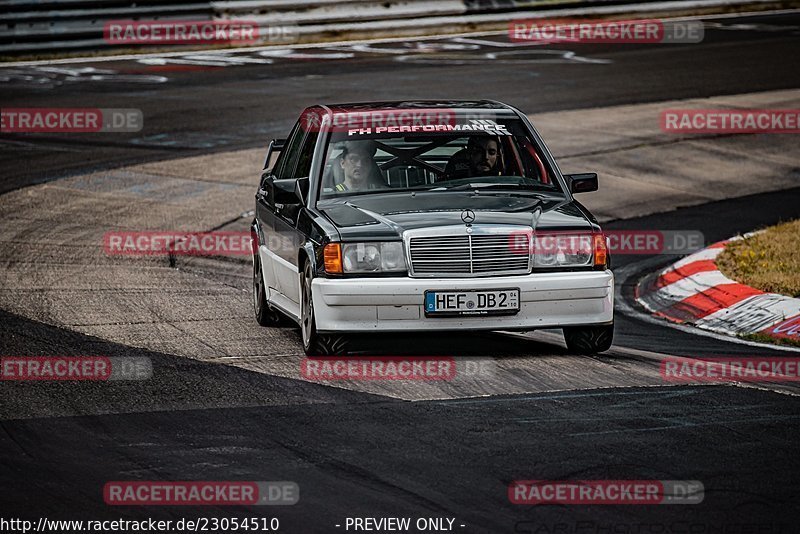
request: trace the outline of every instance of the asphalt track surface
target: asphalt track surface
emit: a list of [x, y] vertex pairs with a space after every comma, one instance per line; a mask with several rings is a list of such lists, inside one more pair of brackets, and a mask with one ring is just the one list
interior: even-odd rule
[[[0, 483], [2, 517], [85, 519], [264, 516], [281, 518], [281, 532], [338, 532], [346, 517], [452, 517], [461, 532], [797, 532], [800, 515], [800, 462], [797, 458], [800, 403], [792, 386], [666, 385], [658, 377], [659, 356], [782, 355], [787, 353], [699, 336], [618, 312], [615, 347], [596, 357], [569, 356], [556, 336], [491, 334], [447, 338], [360, 339], [364, 351], [379, 352], [405, 346], [411, 354], [491, 355], [499, 366], [486, 395], [451, 394], [408, 403], [400, 385], [383, 392], [322, 384], [130, 346], [33, 320], [23, 313], [0, 312], [2, 354], [145, 356], [153, 360], [154, 378], [143, 383], [1, 383]], [[353, 57], [277, 59], [268, 64], [217, 66], [173, 63], [146, 65], [132, 61], [73, 66], [103, 69], [104, 73], [19, 67], [0, 87], [3, 107], [59, 107], [142, 108], [147, 130], [132, 134], [1, 136], [2, 191], [17, 190], [91, 171], [203, 153], [257, 147], [286, 132], [301, 108], [313, 102], [427, 98], [495, 98], [533, 113], [743, 93], [800, 87], [798, 14], [736, 19], [728, 29], [710, 29], [703, 44], [688, 46], [572, 46], [577, 56], [614, 62], [561, 61], [520, 64], [488, 60], [480, 50], [431, 44], [427, 50], [404, 54], [356, 52]], [[102, 485], [109, 480], [291, 480], [300, 484], [300, 502], [292, 507], [108, 507], [102, 500]], [[701, 480], [706, 490], [704, 503], [684, 506], [517, 506], [509, 503], [506, 486], [515, 479], [618, 479]], [[800, 215], [800, 187], [733, 198], [604, 224], [607, 229], [699, 229], [709, 242]], [[182, 264], [183, 270], [219, 278], [244, 291], [250, 283], [247, 264], [214, 262]], [[285, 327], [275, 334], [281, 347], [257, 347], [272, 359], [301, 360], [298, 331]], [[614, 259], [616, 272], [643, 272], [667, 263], [675, 257], [619, 256]], [[33, 277], [57, 260], [45, 254], [29, 263]], [[48, 196], [36, 210], [53, 210]], [[502, 395], [502, 388], [526, 393]]]

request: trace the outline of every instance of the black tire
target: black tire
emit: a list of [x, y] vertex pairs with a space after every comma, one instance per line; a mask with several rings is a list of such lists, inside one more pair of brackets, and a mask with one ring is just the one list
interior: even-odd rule
[[571, 327], [567, 327], [563, 329], [565, 339], [569, 353], [582, 354], [594, 354], [606, 351], [611, 347], [613, 341], [614, 325], [610, 325]]
[[261, 263], [257, 251], [253, 256], [253, 299], [255, 316], [259, 325], [266, 327], [272, 327], [281, 326], [284, 322], [283, 317], [276, 311], [270, 307], [266, 299], [266, 291], [261, 270]]
[[347, 354], [348, 337], [342, 335], [331, 335], [319, 334], [316, 329], [316, 324], [313, 303], [311, 284], [313, 277], [313, 272], [310, 262], [306, 261], [304, 265], [301, 281], [301, 334], [304, 351], [307, 356], [319, 356]]

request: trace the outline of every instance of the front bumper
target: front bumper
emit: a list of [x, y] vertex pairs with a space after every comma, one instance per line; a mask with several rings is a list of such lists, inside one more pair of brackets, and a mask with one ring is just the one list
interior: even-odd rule
[[[363, 278], [341, 279], [316, 278], [311, 282], [317, 330], [324, 333], [341, 332], [449, 331], [468, 330], [524, 330], [578, 325], [607, 324], [613, 321], [614, 276], [610, 270], [598, 271], [551, 273], [538, 273], [522, 276], [475, 278], [422, 279], [418, 278]], [[520, 288], [520, 311], [515, 315], [493, 316], [426, 317], [423, 311], [425, 290], [489, 290], [507, 288]]]

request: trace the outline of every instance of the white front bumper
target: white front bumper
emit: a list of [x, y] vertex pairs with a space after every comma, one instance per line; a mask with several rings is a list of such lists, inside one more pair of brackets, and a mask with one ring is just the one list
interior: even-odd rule
[[[316, 278], [311, 282], [317, 329], [321, 332], [378, 332], [403, 331], [492, 330], [555, 328], [565, 326], [610, 323], [613, 319], [614, 276], [610, 270], [589, 272], [541, 273], [527, 275], [483, 278], [380, 278], [336, 279]], [[423, 311], [425, 290], [486, 290], [520, 288], [520, 312], [514, 315], [492, 316], [426, 317]]]

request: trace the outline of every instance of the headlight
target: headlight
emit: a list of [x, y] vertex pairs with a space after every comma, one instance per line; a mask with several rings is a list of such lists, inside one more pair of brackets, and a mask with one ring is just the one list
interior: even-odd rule
[[594, 249], [594, 242], [592, 234], [556, 233], [539, 234], [534, 237], [533, 263], [535, 268], [570, 267], [580, 267], [592, 265]]
[[343, 269], [345, 273], [401, 272], [407, 270], [406, 266], [402, 242], [371, 242], [369, 243], [345, 243], [341, 244], [342, 249]]

